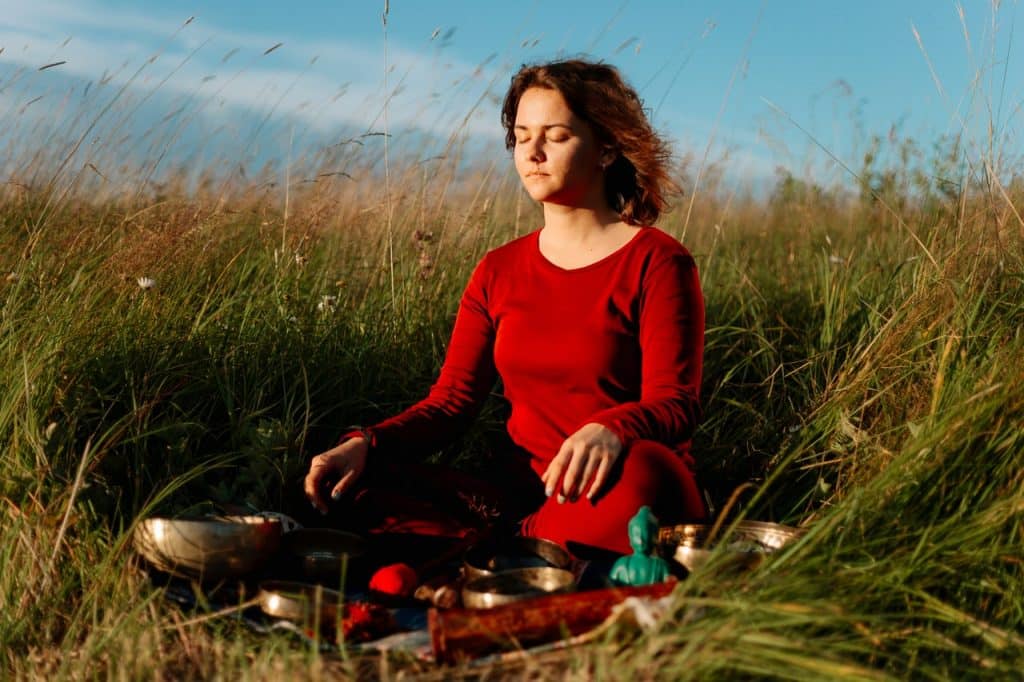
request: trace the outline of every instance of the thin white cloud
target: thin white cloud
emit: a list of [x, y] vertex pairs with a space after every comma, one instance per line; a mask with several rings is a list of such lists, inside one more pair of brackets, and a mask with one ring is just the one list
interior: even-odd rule
[[[291, 36], [234, 31], [195, 20], [175, 34], [186, 18], [118, 11], [114, 14], [92, 3], [43, 0], [28, 3], [0, 0], [0, 45], [6, 48], [0, 60], [25, 67], [19, 79], [23, 88], [42, 88], [48, 73], [34, 71], [48, 62], [63, 61], [59, 73], [93, 82], [106, 76], [117, 86], [129, 84], [140, 97], [158, 85], [162, 94], [207, 96], [206, 113], [215, 116], [232, 107], [292, 117], [315, 130], [328, 131], [341, 125], [367, 129], [378, 124], [385, 97], [383, 55], [375, 49], [353, 43], [291, 40]], [[389, 46], [389, 123], [393, 130], [408, 128], [448, 136], [481, 98], [493, 73], [462, 62], [394, 45]], [[463, 132], [497, 138], [500, 134], [495, 105], [484, 97], [479, 107], [487, 115], [470, 117]], [[281, 41], [285, 44], [268, 55], [263, 52]]]

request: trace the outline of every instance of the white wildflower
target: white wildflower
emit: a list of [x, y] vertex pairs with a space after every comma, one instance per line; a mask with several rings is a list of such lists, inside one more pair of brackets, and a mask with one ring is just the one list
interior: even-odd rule
[[845, 264], [845, 259], [839, 256], [833, 254], [829, 256], [829, 263], [835, 265], [841, 265]]
[[317, 310], [322, 313], [332, 313], [336, 310], [337, 304], [337, 296], [331, 295], [323, 295], [317, 305]]
[[156, 285], [156, 281], [152, 278], [143, 276], [138, 278], [137, 279], [138, 286], [144, 290], [147, 290], [152, 288]]

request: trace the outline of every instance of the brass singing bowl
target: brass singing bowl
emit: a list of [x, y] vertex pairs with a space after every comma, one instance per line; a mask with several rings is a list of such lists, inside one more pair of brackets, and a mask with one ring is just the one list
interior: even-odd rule
[[[744, 569], [754, 568], [762, 562], [767, 554], [771, 554], [807, 532], [802, 529], [769, 522], [751, 521], [742, 521], [729, 533], [721, 550], [726, 556], [725, 561], [729, 566]], [[689, 571], [695, 571], [708, 563], [720, 542], [714, 538], [709, 539], [712, 526], [705, 524], [684, 524], [660, 529], [658, 543], [662, 553], [670, 556]]]
[[337, 580], [341, 573], [343, 564], [364, 555], [366, 551], [366, 541], [359, 535], [343, 531], [324, 528], [303, 528], [286, 533], [281, 537], [281, 557], [293, 565], [305, 577], [311, 579], [332, 579]]
[[133, 536], [134, 547], [148, 562], [161, 571], [182, 577], [211, 581], [241, 577], [261, 567], [278, 549], [282, 533], [280, 519], [257, 516], [223, 516], [225, 517], [172, 519], [156, 517], [143, 520], [136, 526]]
[[263, 612], [273, 617], [300, 623], [318, 622], [325, 626], [332, 626], [343, 612], [344, 597], [341, 593], [321, 586], [289, 581], [267, 581], [260, 584], [258, 598], [260, 607]]
[[548, 566], [507, 570], [493, 575], [481, 577], [470, 580], [463, 586], [462, 593], [463, 606], [470, 608], [484, 609], [544, 595], [574, 591], [576, 586], [573, 574], [567, 570]]
[[555, 542], [539, 538], [515, 536], [488, 540], [471, 547], [464, 556], [464, 572], [467, 580], [495, 575], [509, 570], [548, 567], [567, 570], [571, 568], [572, 559], [568, 552]]

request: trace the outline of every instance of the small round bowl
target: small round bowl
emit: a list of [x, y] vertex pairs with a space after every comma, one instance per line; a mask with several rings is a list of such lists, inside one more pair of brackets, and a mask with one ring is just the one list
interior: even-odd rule
[[319, 622], [322, 626], [333, 626], [343, 611], [344, 597], [341, 593], [321, 586], [289, 581], [264, 581], [260, 586], [258, 597], [261, 610], [270, 616], [299, 623]]
[[514, 536], [489, 540], [471, 547], [466, 553], [464, 559], [464, 572], [467, 580], [495, 575], [501, 572], [518, 569], [550, 567], [567, 570], [572, 567], [572, 559], [566, 550], [556, 543], [540, 538]]
[[[754, 568], [764, 560], [765, 555], [772, 553], [805, 533], [803, 529], [768, 522], [742, 521], [730, 533], [724, 549], [728, 557], [728, 565], [743, 569]], [[695, 571], [708, 562], [716, 546], [720, 543], [716, 540], [709, 545], [708, 539], [712, 526], [707, 524], [687, 524], [660, 529], [659, 544], [663, 554], [669, 555], [689, 571]]]
[[157, 569], [177, 576], [212, 581], [241, 577], [261, 567], [278, 549], [282, 533], [280, 519], [258, 516], [228, 516], [212, 518], [188, 519], [148, 518], [136, 525], [133, 537], [133, 543], [137, 551]]
[[279, 557], [283, 567], [296, 572], [310, 580], [338, 580], [341, 573], [343, 564], [363, 556], [366, 552], [366, 541], [359, 535], [343, 531], [324, 528], [302, 528], [285, 533], [282, 537]]
[[575, 590], [575, 580], [569, 570], [548, 566], [530, 568], [516, 568], [469, 581], [462, 589], [462, 605], [468, 608], [490, 608], [525, 599]]
[[544, 595], [574, 591], [576, 586], [573, 574], [567, 570], [547, 566], [507, 570], [493, 575], [472, 579], [463, 586], [462, 593], [463, 607], [484, 609]]

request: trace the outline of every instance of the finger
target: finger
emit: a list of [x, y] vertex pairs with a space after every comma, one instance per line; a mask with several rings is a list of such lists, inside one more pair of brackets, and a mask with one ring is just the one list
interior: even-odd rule
[[306, 495], [313, 507], [322, 513], [326, 513], [326, 502], [321, 498], [320, 489], [320, 485], [325, 473], [324, 467], [314, 460], [309, 473], [307, 475], [304, 482], [304, 491]]
[[591, 455], [587, 460], [582, 474], [579, 479], [579, 484], [575, 488], [572, 494], [573, 501], [591, 481], [597, 468], [604, 457]]
[[568, 441], [565, 441], [553, 460], [549, 464], [541, 480], [545, 483], [545, 494], [549, 497], [554, 493], [559, 479], [561, 475], [568, 457], [572, 452]]
[[594, 498], [603, 486], [608, 476], [611, 464], [611, 458], [606, 457], [601, 459], [595, 475], [594, 480], [587, 494], [587, 499], [590, 500]]
[[334, 487], [331, 493], [331, 498], [336, 501], [340, 499], [346, 490], [350, 488], [358, 476], [358, 474], [355, 469], [349, 468]]
[[588, 448], [585, 443], [579, 442], [574, 447], [573, 453], [563, 478], [561, 489], [562, 494], [559, 498], [559, 502], [563, 502], [565, 498], [569, 497], [577, 482], [578, 477], [588, 452]]

